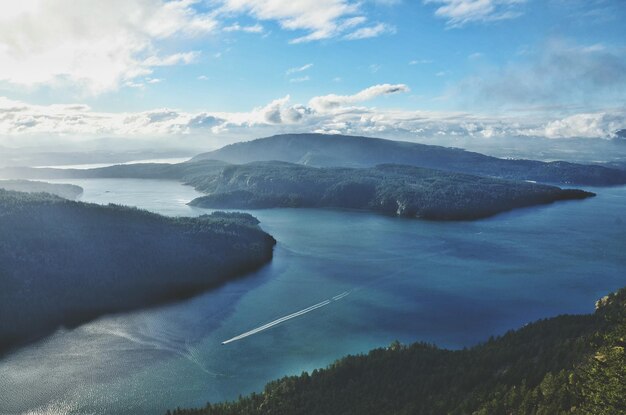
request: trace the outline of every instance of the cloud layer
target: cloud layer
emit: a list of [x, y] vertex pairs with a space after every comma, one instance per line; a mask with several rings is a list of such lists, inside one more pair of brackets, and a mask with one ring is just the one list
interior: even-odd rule
[[133, 113], [114, 113], [94, 111], [86, 105], [77, 104], [41, 106], [0, 98], [0, 137], [55, 136], [60, 138], [113, 136], [128, 137], [148, 137], [167, 136], [173, 139], [189, 136], [218, 137], [235, 134], [240, 139], [285, 132], [311, 132], [355, 134], [386, 137], [428, 138], [461, 136], [487, 138], [507, 137], [588, 138], [611, 138], [618, 129], [626, 128], [626, 109], [577, 114], [551, 119], [529, 116], [491, 116], [462, 112], [444, 112], [380, 109], [359, 105], [377, 97], [409, 91], [405, 85], [382, 84], [370, 87], [351, 95], [331, 95], [312, 97], [307, 104], [293, 104], [289, 95], [247, 112], [188, 112], [165, 108]]

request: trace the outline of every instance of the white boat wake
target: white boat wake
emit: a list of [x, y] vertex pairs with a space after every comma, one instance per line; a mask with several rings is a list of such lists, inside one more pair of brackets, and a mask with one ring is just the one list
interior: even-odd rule
[[277, 319], [258, 327], [222, 342], [222, 346], [242, 339], [253, 335], [268, 329], [291, 319], [298, 317], [327, 305], [332, 302], [337, 301], [349, 295], [349, 290], [338, 295], [326, 300], [301, 310]]

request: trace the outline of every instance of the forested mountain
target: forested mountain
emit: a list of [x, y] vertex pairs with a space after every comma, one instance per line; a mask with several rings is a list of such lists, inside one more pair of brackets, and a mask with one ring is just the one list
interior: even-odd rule
[[580, 190], [563, 190], [557, 187], [523, 182], [515, 182], [401, 165], [382, 165], [372, 168], [357, 169], [349, 168], [316, 168], [281, 162], [261, 162], [224, 167], [219, 174], [206, 177], [197, 177], [189, 181], [194, 187], [209, 195], [192, 200], [189, 205], [209, 208], [248, 209], [284, 207], [323, 207], [357, 209], [404, 217], [438, 220], [462, 220], [482, 218], [516, 208], [549, 203], [560, 200], [581, 199], [594, 195]]
[[199, 218], [169, 218], [136, 209], [113, 205], [103, 206], [70, 201], [45, 193], [31, 194], [0, 190], [0, 315], [7, 317], [0, 320], [0, 354], [11, 347], [40, 337], [54, 330], [60, 325], [73, 326], [103, 314], [138, 308], [185, 297], [257, 268], [271, 259], [275, 240], [258, 227], [258, 221], [250, 215], [217, 213]]
[[525, 160], [502, 159], [460, 149], [374, 138], [339, 135], [311, 134], [285, 134], [229, 145], [218, 150], [198, 155], [192, 161], [213, 159], [240, 164], [256, 161], [282, 161], [320, 167], [370, 167], [380, 164], [401, 164], [517, 180], [530, 180], [547, 183], [590, 185], [607, 185], [626, 184], [626, 172], [601, 166], [584, 165], [560, 161], [548, 162]]
[[566, 315], [539, 321], [469, 349], [453, 351], [422, 343], [404, 346], [396, 342], [387, 348], [373, 350], [368, 355], [348, 356], [321, 370], [281, 379], [267, 384], [263, 392], [244, 397], [234, 402], [207, 404], [206, 408], [173, 410], [174, 415], [368, 415], [392, 414], [437, 415], [443, 414], [510, 415], [566, 415], [614, 415], [626, 413], [626, 288], [599, 301], [597, 311], [591, 315]]
[[47, 193], [67, 199], [74, 200], [83, 193], [83, 189], [79, 186], [68, 184], [58, 184], [25, 180], [0, 180], [0, 189], [24, 192], [29, 193]]

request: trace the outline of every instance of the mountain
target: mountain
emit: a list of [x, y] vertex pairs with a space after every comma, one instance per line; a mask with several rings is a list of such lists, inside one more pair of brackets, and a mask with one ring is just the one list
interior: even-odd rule
[[[0, 147], [0, 167], [29, 166], [55, 166], [122, 163], [143, 160], [192, 157], [193, 153], [176, 149], [142, 150], [122, 150], [124, 147], [110, 141], [114, 139], [101, 140], [102, 142], [99, 149], [86, 149], [82, 151], [70, 150], [66, 148], [55, 151], [43, 151], [38, 147], [6, 148]], [[127, 143], [129, 140], [120, 140]], [[120, 150], [111, 150], [112, 147]]]
[[435, 415], [444, 414], [506, 415], [510, 414], [591, 415], [626, 414], [626, 288], [598, 301], [596, 313], [589, 315], [566, 315], [539, 321], [471, 348], [453, 351], [422, 343], [405, 346], [395, 342], [387, 348], [373, 350], [366, 355], [347, 356], [324, 369], [285, 378], [267, 384], [264, 390], [233, 402], [207, 404], [205, 408], [168, 411], [168, 415], [368, 415], [391, 414]]
[[197, 155], [190, 161], [208, 160], [213, 159], [239, 164], [257, 161], [281, 161], [319, 167], [370, 167], [380, 164], [400, 164], [516, 180], [529, 180], [547, 183], [589, 185], [613, 185], [626, 184], [626, 172], [601, 166], [585, 165], [560, 161], [548, 162], [525, 160], [502, 159], [460, 149], [366, 137], [316, 134], [285, 134], [228, 145], [218, 150]]
[[36, 181], [22, 180], [0, 180], [0, 189], [24, 192], [29, 193], [47, 193], [71, 200], [74, 200], [83, 193], [83, 189], [79, 186], [68, 184], [56, 184]]
[[217, 209], [250, 209], [283, 207], [336, 208], [357, 209], [404, 217], [437, 220], [466, 220], [482, 218], [517, 208], [550, 203], [561, 200], [582, 199], [593, 196], [593, 193], [525, 182], [515, 182], [403, 165], [381, 165], [371, 168], [317, 168], [282, 162], [259, 162], [242, 165], [233, 165], [222, 168], [219, 173], [195, 177], [189, 180], [189, 184], [209, 195], [192, 200], [189, 205]]
[[31, 194], [0, 190], [0, 314], [6, 317], [0, 320], [0, 354], [14, 347], [40, 338], [61, 326], [73, 327], [103, 314], [130, 310], [183, 298], [216, 285], [262, 266], [272, 258], [274, 239], [259, 228], [257, 219], [249, 215], [216, 213], [198, 218], [168, 218], [141, 210], [113, 205], [103, 206], [70, 201], [45, 193]]

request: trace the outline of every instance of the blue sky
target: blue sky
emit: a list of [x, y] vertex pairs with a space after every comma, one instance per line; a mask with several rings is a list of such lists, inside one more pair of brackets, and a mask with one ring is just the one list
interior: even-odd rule
[[318, 0], [211, 0], [207, 1], [123, 0], [73, 2], [69, 0], [27, 0], [0, 3], [0, 137], [12, 141], [51, 137], [211, 137], [212, 142], [290, 131], [336, 132], [417, 139], [442, 135], [516, 136], [609, 138], [615, 130], [626, 127], [626, 4], [621, 0]]

